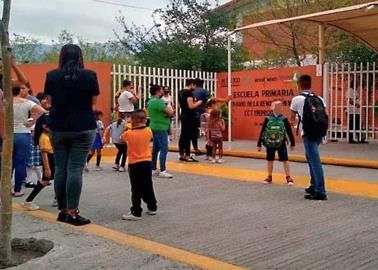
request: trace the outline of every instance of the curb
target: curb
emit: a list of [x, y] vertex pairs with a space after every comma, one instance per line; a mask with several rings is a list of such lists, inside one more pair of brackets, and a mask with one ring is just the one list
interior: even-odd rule
[[[338, 166], [353, 167], [374, 169], [378, 169], [378, 161], [365, 160], [353, 159], [349, 159], [333, 157], [321, 157], [321, 160], [324, 165], [333, 165]], [[266, 156], [264, 152], [251, 151], [224, 150], [224, 155], [226, 156], [246, 158], [261, 159], [265, 159]], [[289, 161], [296, 162], [307, 163], [305, 156], [296, 154], [290, 154], [289, 157]], [[111, 156], [116, 155], [116, 148], [112, 147], [105, 147], [102, 154], [105, 156]], [[170, 146], [169, 149], [170, 152], [178, 152], [178, 146]], [[200, 148], [201, 152], [205, 152], [206, 149]]]

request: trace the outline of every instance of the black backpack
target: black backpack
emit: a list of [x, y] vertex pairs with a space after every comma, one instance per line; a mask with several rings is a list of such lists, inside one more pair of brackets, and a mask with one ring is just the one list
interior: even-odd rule
[[300, 95], [305, 96], [305, 100], [303, 110], [303, 118], [299, 120], [302, 122], [304, 134], [308, 137], [314, 139], [319, 139], [326, 136], [328, 128], [328, 117], [323, 101], [317, 96], [311, 93], [304, 93]]

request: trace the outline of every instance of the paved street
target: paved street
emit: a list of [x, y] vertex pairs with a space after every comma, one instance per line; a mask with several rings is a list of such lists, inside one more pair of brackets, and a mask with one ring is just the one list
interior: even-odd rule
[[[94, 223], [128, 235], [132, 235], [183, 250], [249, 269], [378, 269], [378, 200], [359, 196], [351, 196], [347, 187], [369, 184], [374, 198], [378, 198], [377, 170], [359, 169], [358, 173], [353, 173], [357, 169], [326, 166], [325, 170], [334, 180], [341, 179], [339, 193], [329, 192], [329, 200], [325, 202], [304, 201], [303, 196], [303, 189], [298, 187], [306, 183], [291, 187], [280, 185], [262, 185], [260, 179], [263, 175], [264, 162], [250, 159], [228, 158], [225, 165], [213, 165], [203, 162], [197, 165], [179, 163], [175, 161], [176, 154], [171, 154], [169, 166], [173, 169], [174, 179], [154, 179], [158, 203], [158, 215], [153, 217], [144, 215], [142, 220], [137, 222], [128, 222], [121, 220], [122, 214], [128, 211], [130, 204], [130, 187], [127, 173], [112, 172], [108, 157], [104, 172], [91, 172], [85, 175], [85, 185], [80, 209], [83, 215], [92, 219]], [[160, 250], [151, 250], [150, 254], [125, 246], [119, 254], [110, 252], [98, 253], [96, 248], [90, 248], [82, 258], [87, 261], [92, 251], [96, 260], [87, 264], [95, 269], [192, 269], [175, 262], [178, 258], [158, 259], [158, 263], [148, 263]], [[79, 244], [84, 239], [92, 239], [90, 245], [119, 250], [119, 245], [106, 240], [102, 241], [96, 236], [85, 237], [74, 229], [54, 224], [54, 232], [52, 237], [56, 245], [54, 252], [65, 249], [72, 253], [67, 243], [75, 235]], [[26, 227], [15, 226], [15, 234], [24, 234], [29, 230], [36, 233], [38, 237], [50, 238], [50, 234], [42, 231], [44, 224], [49, 222], [35, 220]], [[35, 200], [45, 211], [56, 213], [55, 209], [50, 206], [53, 197], [52, 188], [50, 187]], [[251, 170], [251, 181], [231, 181], [233, 169]], [[305, 164], [293, 164], [293, 176], [305, 176], [307, 171]], [[73, 235], [61, 242], [58, 233], [73, 229]], [[223, 173], [223, 178], [200, 175], [204, 168], [216, 175]], [[113, 266], [108, 268], [105, 262], [112, 261], [112, 257], [116, 257]], [[16, 220], [31, 218], [17, 213]], [[120, 258], [124, 258], [125, 264], [121, 267]], [[277, 163], [277, 170], [282, 172], [281, 165]], [[196, 171], [192, 175], [181, 171]], [[29, 269], [28, 264], [18, 269]], [[282, 178], [276, 181], [283, 183]], [[131, 259], [131, 264], [125, 263]], [[83, 246], [88, 245], [84, 240]], [[39, 223], [42, 229], [38, 230]], [[59, 269], [68, 269], [55, 266]], [[139, 264], [138, 268], [133, 263]], [[77, 244], [74, 249], [81, 245]]]

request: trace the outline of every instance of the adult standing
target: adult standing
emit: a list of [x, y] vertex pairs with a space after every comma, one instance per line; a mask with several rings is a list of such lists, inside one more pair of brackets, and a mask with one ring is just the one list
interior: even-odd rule
[[[312, 114], [325, 115], [325, 104], [323, 98], [315, 96], [312, 92], [311, 76], [307, 75], [302, 75], [298, 80], [298, 85], [299, 95], [293, 98], [291, 104], [291, 122], [294, 123], [297, 113], [299, 116], [299, 126], [304, 144], [306, 157], [309, 167], [311, 179], [311, 186], [305, 190], [307, 194], [304, 198], [312, 200], [327, 200], [326, 190], [325, 192], [324, 174], [318, 147], [322, 139], [321, 137], [310, 134], [312, 132], [305, 131], [306, 125], [308, 111], [305, 107], [307, 103]], [[315, 101], [316, 98], [319, 103], [310, 103], [310, 98]]]
[[197, 160], [190, 156], [190, 142], [197, 139], [197, 126], [196, 109], [203, 104], [202, 100], [195, 101], [193, 95], [193, 91], [195, 87], [194, 80], [192, 79], [187, 79], [185, 83], [185, 88], [179, 92], [182, 94], [180, 95], [179, 102], [181, 109], [181, 113], [180, 117], [181, 123], [181, 132], [179, 141], [179, 145], [180, 161], [196, 162]]
[[[354, 82], [354, 78], [351, 82], [350, 88], [348, 88], [348, 90], [346, 98], [347, 106], [346, 111], [349, 122], [349, 141], [347, 141], [351, 144], [361, 143], [365, 143], [365, 142], [361, 137], [360, 129], [361, 121], [361, 116], [360, 118], [361, 110], [361, 102], [360, 93], [359, 89], [355, 88]], [[358, 81], [357, 83], [357, 87], [359, 85]]]
[[124, 80], [122, 84], [122, 88], [120, 92], [118, 99], [117, 97], [117, 102], [119, 106], [119, 113], [123, 115], [130, 115], [135, 109], [134, 105], [138, 103], [139, 99], [139, 97], [134, 91], [132, 88], [132, 84], [131, 81], [125, 80]]
[[82, 187], [83, 171], [89, 151], [93, 143], [96, 130], [96, 121], [94, 115], [92, 106], [96, 103], [99, 92], [99, 88], [96, 73], [90, 70], [84, 69], [82, 52], [79, 46], [71, 44], [63, 46], [60, 53], [58, 69], [48, 72], [45, 84], [45, 94], [49, 95], [51, 99], [50, 122], [50, 127], [56, 166], [54, 186], [57, 199], [59, 212], [57, 220], [63, 222], [78, 226], [82, 225], [89, 224], [90, 220], [80, 216], [78, 210]]
[[[153, 133], [153, 142], [152, 163], [152, 167], [153, 175], [162, 178], [172, 178], [173, 176], [166, 171], [166, 162], [168, 151], [168, 133], [170, 125], [170, 117], [173, 116], [173, 109], [167, 106], [161, 98], [163, 95], [163, 90], [161, 86], [157, 85], [151, 85], [150, 90], [151, 98], [148, 102], [148, 106], [147, 107], [150, 120], [149, 126]], [[158, 155], [160, 162], [160, 170], [157, 169], [157, 163]]]
[[[13, 168], [15, 172], [15, 180], [14, 191], [13, 196], [20, 197], [25, 194], [21, 191], [22, 185], [25, 181], [27, 176], [26, 166], [28, 157], [30, 152], [31, 134], [31, 128], [35, 123], [37, 118], [42, 114], [46, 112], [41, 106], [33, 102], [22, 97], [21, 92], [21, 88], [16, 85], [13, 89], [13, 101], [14, 123], [14, 135], [13, 158]], [[29, 116], [33, 116], [30, 118]]]
[[200, 155], [201, 153], [198, 146], [198, 142], [200, 123], [200, 116], [204, 113], [206, 112], [206, 103], [210, 96], [210, 94], [208, 90], [204, 89], [204, 80], [198, 78], [194, 80], [195, 89], [193, 92], [193, 97], [198, 101], [202, 101], [202, 103], [196, 110], [196, 116], [195, 120], [196, 128], [196, 136], [192, 141], [194, 150], [196, 155]]

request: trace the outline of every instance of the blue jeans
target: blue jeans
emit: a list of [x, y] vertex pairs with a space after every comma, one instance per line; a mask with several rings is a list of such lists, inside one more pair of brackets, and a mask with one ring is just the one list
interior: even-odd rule
[[314, 191], [321, 194], [325, 194], [325, 190], [324, 175], [323, 169], [320, 158], [318, 147], [321, 141], [321, 139], [316, 140], [303, 136], [303, 141], [305, 149], [306, 158], [309, 166], [309, 168], [311, 179], [311, 187], [312, 185]]
[[165, 171], [166, 169], [166, 162], [168, 151], [168, 131], [154, 131], [153, 129], [153, 141], [152, 162], [152, 170], [156, 170], [157, 168], [157, 161], [159, 153], [160, 151], [159, 161], [160, 159], [160, 171]]
[[93, 143], [96, 132], [93, 130], [86, 130], [88, 131], [74, 132], [68, 132], [52, 131], [51, 133], [54, 150], [55, 166], [55, 174], [54, 183], [55, 193], [57, 198], [59, 210], [68, 209], [78, 209], [82, 188], [82, 176], [87, 157]]
[[15, 179], [14, 192], [21, 192], [22, 184], [25, 182], [27, 174], [26, 170], [27, 162], [28, 157], [30, 152], [30, 147], [31, 133], [14, 133], [13, 159], [13, 168], [15, 172]]

